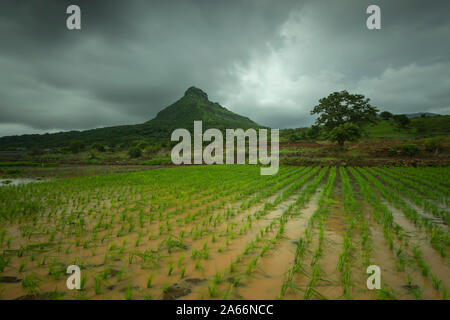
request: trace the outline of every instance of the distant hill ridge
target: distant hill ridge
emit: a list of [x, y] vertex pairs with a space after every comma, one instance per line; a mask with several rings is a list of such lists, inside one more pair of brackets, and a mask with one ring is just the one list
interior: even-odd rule
[[416, 113], [407, 114], [405, 115], [409, 118], [428, 117], [433, 117], [440, 116], [440, 114], [425, 112], [420, 112]]
[[189, 87], [186, 91], [183, 97], [171, 105], [160, 111], [155, 118], [141, 124], [131, 125], [116, 126], [79, 131], [72, 131], [38, 135], [39, 134], [30, 134], [18, 136], [14, 136], [0, 137], [0, 150], [3, 150], [20, 147], [30, 148], [34, 147], [43, 148], [49, 148], [60, 147], [66, 145], [73, 140], [81, 140], [88, 144], [99, 142], [107, 144], [114, 144], [143, 139], [149, 140], [155, 142], [169, 142], [172, 131], [178, 128], [185, 128], [192, 131], [194, 120], [201, 120], [203, 123], [203, 130], [210, 128], [224, 129], [231, 128], [229, 129], [241, 128], [245, 129], [252, 128], [261, 128], [261, 126], [248, 118], [232, 112], [218, 104], [209, 100], [207, 94], [199, 88], [193, 87]]

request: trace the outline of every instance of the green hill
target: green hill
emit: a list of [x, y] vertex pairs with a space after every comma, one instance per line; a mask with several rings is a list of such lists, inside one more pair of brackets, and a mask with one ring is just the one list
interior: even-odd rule
[[[374, 124], [365, 125], [362, 139], [372, 140], [370, 139], [388, 139], [392, 140], [399, 139], [418, 139], [439, 136], [450, 136], [450, 115], [434, 115], [432, 116], [410, 118], [410, 124], [403, 128], [398, 125], [394, 120], [380, 120]], [[290, 142], [312, 140], [314, 141], [327, 139], [325, 132], [321, 128], [317, 129], [316, 135], [311, 128], [303, 127], [304, 128], [288, 129], [284, 129], [280, 131], [280, 137], [281, 141]]]
[[0, 150], [14, 149], [19, 147], [32, 148], [52, 148], [64, 146], [73, 140], [80, 140], [87, 144], [98, 142], [110, 145], [122, 143], [128, 143], [132, 141], [144, 139], [153, 142], [169, 142], [172, 131], [178, 128], [186, 128], [192, 132], [194, 120], [203, 120], [203, 130], [210, 128], [227, 129], [242, 128], [244, 129], [262, 127], [246, 117], [234, 113], [221, 106], [217, 103], [209, 101], [207, 94], [200, 89], [192, 87], [185, 92], [184, 96], [173, 104], [160, 111], [155, 118], [146, 122], [141, 124], [117, 126], [94, 129], [82, 131], [73, 131], [39, 135], [37, 134], [14, 136], [0, 137]]
[[255, 128], [262, 127], [248, 118], [232, 112], [221, 106], [220, 104], [209, 101], [207, 94], [198, 88], [192, 87], [186, 91], [184, 96], [178, 101], [159, 112], [155, 118], [145, 123], [144, 126], [149, 126], [153, 128], [166, 128], [171, 132], [177, 128], [185, 128], [193, 131], [193, 124], [195, 120], [203, 120], [203, 128], [215, 128], [219, 129], [234, 128]]
[[446, 136], [450, 135], [450, 115], [441, 115], [443, 116], [421, 117], [412, 118], [410, 124], [403, 128], [399, 127], [394, 120], [380, 120], [375, 124], [367, 125], [365, 128], [364, 138], [388, 138], [392, 139], [401, 138], [422, 138], [438, 136]]

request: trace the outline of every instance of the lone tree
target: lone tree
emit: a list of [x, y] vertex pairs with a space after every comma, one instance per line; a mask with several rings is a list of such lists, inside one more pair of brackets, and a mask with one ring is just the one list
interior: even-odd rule
[[384, 111], [380, 113], [380, 117], [384, 120], [388, 120], [392, 118], [393, 116], [393, 114], [387, 111]]
[[409, 118], [405, 114], [401, 114], [399, 115], [394, 115], [393, 118], [394, 120], [397, 124], [399, 126], [402, 128], [407, 128], [407, 127], [410, 123], [411, 122]]
[[345, 141], [354, 141], [360, 138], [362, 129], [361, 126], [367, 123], [376, 122], [378, 109], [369, 104], [370, 99], [366, 98], [362, 95], [358, 94], [351, 94], [345, 90], [340, 92], [335, 92], [326, 97], [319, 100], [319, 105], [315, 106], [311, 113], [320, 115], [316, 121], [316, 125], [323, 125], [328, 137], [332, 141], [337, 141], [339, 146], [343, 146]]

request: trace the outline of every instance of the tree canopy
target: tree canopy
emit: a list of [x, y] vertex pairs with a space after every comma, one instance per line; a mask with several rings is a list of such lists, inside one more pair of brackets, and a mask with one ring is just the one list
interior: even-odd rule
[[394, 115], [393, 118], [396, 123], [402, 128], [406, 128], [410, 123], [411, 122], [407, 115], [403, 115], [405, 114], [401, 114], [399, 115]]
[[393, 114], [392, 113], [387, 111], [384, 111], [380, 113], [380, 117], [384, 120], [388, 120], [392, 118], [393, 116]]
[[343, 146], [345, 141], [351, 141], [359, 138], [361, 134], [361, 126], [367, 123], [376, 121], [378, 109], [369, 104], [370, 99], [360, 94], [351, 94], [345, 91], [335, 92], [326, 97], [319, 100], [319, 104], [311, 111], [311, 114], [319, 114], [315, 124], [323, 126], [327, 133], [329, 138], [333, 141], [337, 141], [339, 145]]

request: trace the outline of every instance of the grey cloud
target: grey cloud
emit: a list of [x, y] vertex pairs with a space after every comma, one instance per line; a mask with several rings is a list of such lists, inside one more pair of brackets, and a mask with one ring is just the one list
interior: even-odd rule
[[[66, 1], [56, 0], [21, 2], [7, 0], [0, 3], [0, 97], [0, 135], [18, 133], [23, 127], [24, 133], [60, 130], [83, 129], [109, 125], [139, 123], [151, 119], [161, 109], [178, 99], [187, 87], [194, 85], [204, 89], [211, 99], [262, 124], [279, 128], [309, 125], [315, 120], [308, 114], [319, 98], [333, 91], [346, 89], [367, 95], [383, 110], [387, 108], [395, 112], [437, 111], [450, 114], [447, 90], [450, 71], [450, 23], [447, 17], [450, 7], [449, 1], [342, 1], [338, 3], [326, 1], [273, 1], [265, 0], [243, 1], [117, 1]], [[79, 4], [82, 9], [82, 31], [68, 31], [65, 27], [65, 8], [70, 4]], [[382, 9], [382, 31], [368, 31], [365, 26], [365, 10], [369, 4], [379, 4]]]

